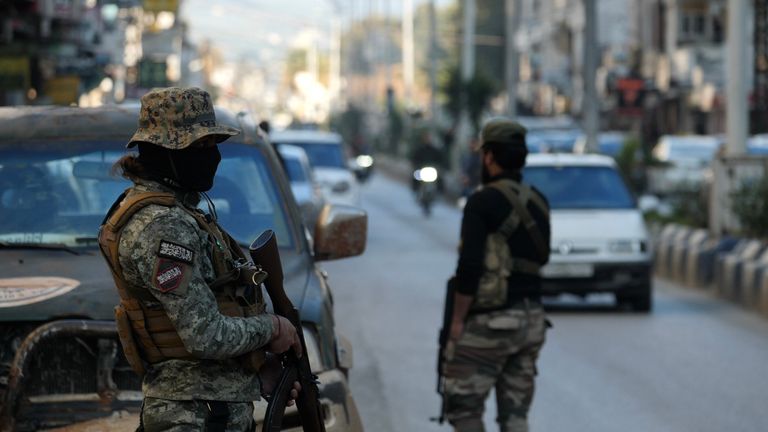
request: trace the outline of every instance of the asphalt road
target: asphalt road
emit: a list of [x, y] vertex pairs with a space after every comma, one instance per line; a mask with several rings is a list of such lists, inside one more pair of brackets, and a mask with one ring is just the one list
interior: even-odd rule
[[[536, 393], [531, 415], [532, 431], [639, 431], [768, 431], [768, 320], [700, 292], [656, 280], [654, 312], [647, 316], [617, 309], [608, 295], [587, 300], [560, 299], [550, 304], [550, 317], [554, 324], [540, 358]], [[377, 174], [364, 187], [363, 206], [369, 213], [368, 247], [364, 256], [325, 264], [334, 290], [337, 326], [353, 343], [355, 365], [350, 377], [353, 392], [368, 432], [409, 431], [450, 431], [450, 427], [428, 421], [439, 411], [439, 400], [435, 392], [435, 356], [444, 295], [444, 283], [455, 267], [461, 212], [447, 205], [438, 206], [429, 220], [422, 216], [407, 187]], [[488, 430], [495, 430], [493, 402], [487, 403], [486, 422]]]

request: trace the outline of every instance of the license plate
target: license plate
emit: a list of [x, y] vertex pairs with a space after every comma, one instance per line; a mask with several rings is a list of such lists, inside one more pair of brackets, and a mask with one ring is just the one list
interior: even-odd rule
[[588, 278], [594, 276], [594, 267], [592, 264], [570, 263], [553, 263], [546, 266], [542, 269], [542, 276], [548, 278]]

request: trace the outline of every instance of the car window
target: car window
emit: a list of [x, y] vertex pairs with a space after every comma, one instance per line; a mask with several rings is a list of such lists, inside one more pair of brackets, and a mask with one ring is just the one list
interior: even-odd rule
[[613, 168], [607, 167], [570, 166], [563, 167], [557, 166], [529, 166], [524, 169], [524, 177], [527, 182], [537, 188], [546, 196], [552, 209], [630, 209], [635, 207], [635, 203], [622, 178]]
[[283, 157], [284, 165], [289, 178], [293, 182], [307, 182], [308, 180], [305, 172], [301, 163], [298, 159], [287, 157]]
[[[227, 143], [219, 146], [222, 157], [213, 186], [209, 194], [215, 205], [220, 224], [241, 244], [248, 244], [266, 229], [272, 229], [275, 233], [280, 246], [291, 247], [293, 243], [290, 227], [287, 221], [285, 206], [273, 177], [267, 165], [264, 155], [257, 149], [251, 146], [235, 143]], [[201, 202], [201, 208], [205, 209], [205, 203]]]
[[[100, 225], [107, 211], [120, 194], [131, 185], [129, 181], [112, 173], [112, 164], [125, 154], [124, 142], [78, 142], [56, 141], [40, 143], [5, 143], [0, 154], [0, 241], [65, 245], [70, 247], [93, 246]], [[262, 154], [256, 148], [235, 144], [221, 145], [222, 159], [213, 190], [209, 194], [215, 203], [222, 224], [240, 243], [247, 244], [261, 231], [268, 228], [275, 230], [281, 246], [292, 246], [293, 242], [282, 201]]]
[[300, 143], [292, 142], [289, 144], [298, 146], [304, 149], [308, 157], [312, 167], [346, 168], [345, 162], [341, 145], [337, 143]]

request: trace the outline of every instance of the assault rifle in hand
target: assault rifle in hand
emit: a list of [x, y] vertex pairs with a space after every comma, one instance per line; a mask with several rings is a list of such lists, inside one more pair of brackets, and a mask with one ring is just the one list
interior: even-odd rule
[[[285, 353], [280, 355], [283, 368], [277, 385], [269, 401], [263, 424], [263, 432], [280, 431], [284, 414], [295, 381], [302, 385], [296, 401], [298, 412], [303, 430], [313, 432], [325, 432], [324, 421], [318, 394], [317, 377], [313, 375], [306, 355], [299, 358], [292, 347]], [[275, 235], [272, 230], [266, 230], [250, 246], [249, 251], [254, 263], [261, 266], [268, 275], [264, 281], [265, 288], [272, 302], [275, 313], [286, 318], [294, 325], [299, 336], [303, 353], [307, 351], [298, 310], [294, 306], [286, 294], [283, 285], [283, 272]]]
[[452, 277], [447, 283], [446, 296], [444, 310], [443, 325], [439, 334], [439, 347], [437, 359], [437, 393], [442, 397], [441, 411], [439, 417], [434, 417], [429, 420], [436, 421], [442, 424], [445, 420], [445, 416], [447, 409], [447, 402], [445, 392], [445, 388], [444, 365], [447, 360], [446, 355], [447, 346], [450, 338], [451, 325], [453, 317], [454, 301], [456, 278]]

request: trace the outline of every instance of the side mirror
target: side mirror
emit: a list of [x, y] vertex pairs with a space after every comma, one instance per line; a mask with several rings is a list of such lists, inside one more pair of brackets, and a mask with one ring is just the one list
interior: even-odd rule
[[316, 260], [325, 261], [360, 255], [364, 252], [367, 240], [367, 214], [364, 210], [350, 206], [325, 204], [318, 217], [315, 229], [314, 242], [314, 252]]

